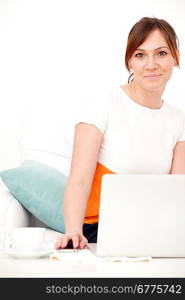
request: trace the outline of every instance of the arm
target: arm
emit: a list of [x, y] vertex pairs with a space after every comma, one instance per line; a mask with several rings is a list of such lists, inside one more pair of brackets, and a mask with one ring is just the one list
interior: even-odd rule
[[173, 154], [173, 158], [172, 165], [170, 173], [173, 174], [185, 174], [185, 141], [180, 141], [179, 143], [178, 141], [174, 149]]
[[98, 128], [93, 125], [88, 124], [84, 123], [79, 123], [76, 127], [74, 139], [72, 160], [70, 172], [65, 191], [64, 196], [64, 215], [65, 227], [66, 231], [65, 235], [58, 240], [56, 244], [56, 248], [65, 248], [69, 240], [72, 239], [74, 248], [84, 248], [87, 241], [82, 232], [83, 222], [85, 216], [88, 198], [90, 192], [97, 161], [100, 146], [102, 142], [103, 135]]

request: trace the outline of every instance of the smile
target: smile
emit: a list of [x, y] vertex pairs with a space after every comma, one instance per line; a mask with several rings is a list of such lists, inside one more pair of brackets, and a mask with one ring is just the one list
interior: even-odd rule
[[155, 79], [159, 78], [162, 74], [150, 74], [143, 77], [146, 77], [144, 78], [151, 79]]

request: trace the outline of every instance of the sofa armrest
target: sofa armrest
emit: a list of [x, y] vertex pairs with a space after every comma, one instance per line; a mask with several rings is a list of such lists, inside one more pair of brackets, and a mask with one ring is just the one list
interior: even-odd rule
[[4, 249], [7, 236], [8, 232], [13, 228], [20, 227], [24, 227], [29, 226], [30, 220], [30, 214], [10, 193], [8, 189], [1, 179], [0, 177], [0, 249]]

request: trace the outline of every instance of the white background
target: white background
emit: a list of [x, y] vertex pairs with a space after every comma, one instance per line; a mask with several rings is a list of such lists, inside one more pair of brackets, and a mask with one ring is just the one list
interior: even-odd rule
[[[163, 99], [171, 105], [185, 109], [185, 91], [184, 87], [185, 73], [185, 36], [184, 32], [185, 24], [185, 0], [134, 0], [130, 1], [120, 0], [10, 0], [0, 0], [0, 140], [0, 170], [17, 166], [20, 161], [20, 156], [18, 140], [21, 126], [21, 122], [25, 109], [32, 105], [36, 111], [42, 108], [40, 120], [48, 107], [55, 107], [65, 124], [61, 130], [61, 135], [68, 131], [71, 138], [73, 133], [70, 125], [81, 103], [81, 94], [85, 91], [90, 91], [102, 86], [120, 85], [126, 82], [128, 75], [124, 65], [124, 56], [127, 38], [129, 32], [134, 23], [144, 16], [162, 18], [167, 20], [174, 28], [180, 40], [181, 62], [181, 68], [176, 70], [166, 89]], [[51, 119], [48, 119], [48, 124], [52, 123], [53, 114], [50, 109]]]

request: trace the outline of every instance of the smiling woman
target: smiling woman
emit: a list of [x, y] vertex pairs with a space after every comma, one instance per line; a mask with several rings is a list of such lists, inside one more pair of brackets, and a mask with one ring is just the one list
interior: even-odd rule
[[[101, 186], [101, 179], [104, 174], [118, 173], [127, 174], [156, 174], [185, 173], [185, 115], [181, 110], [171, 107], [161, 98], [166, 85], [172, 74], [174, 66], [179, 66], [178, 40], [174, 30], [169, 23], [162, 19], [144, 17], [134, 25], [129, 34], [125, 58], [126, 67], [131, 74], [128, 84], [115, 89], [107, 96], [99, 94], [92, 98], [92, 107], [85, 107], [77, 118], [72, 161], [70, 175], [65, 192], [64, 207], [66, 234], [55, 243], [57, 248], [65, 248], [68, 241], [72, 238], [74, 247], [84, 248], [87, 242], [96, 242], [99, 214]], [[96, 97], [100, 101], [95, 105]]]
[[[38, 213], [38, 203], [40, 203], [40, 215], [44, 215], [47, 224], [55, 228], [63, 228], [63, 214], [65, 234], [56, 241], [56, 248], [66, 248], [71, 239], [74, 248], [85, 248], [88, 242], [97, 242], [101, 189], [101, 182], [103, 174], [160, 174], [185, 173], [185, 114], [179, 109], [171, 107], [162, 97], [164, 89], [172, 74], [174, 67], [179, 66], [178, 40], [174, 30], [165, 20], [154, 18], [143, 18], [134, 25], [129, 35], [125, 59], [126, 67], [132, 75], [128, 83], [117, 87], [106, 93], [93, 90], [94, 86], [88, 91], [87, 98], [91, 100], [84, 104], [75, 121], [75, 131], [71, 164], [68, 178], [51, 170], [49, 181], [47, 168], [40, 166], [34, 173], [33, 182], [45, 182], [42, 186], [47, 182], [49, 194], [44, 187], [44, 198], [37, 183], [38, 189], [29, 188], [28, 191], [35, 195], [31, 204], [34, 208], [35, 214]], [[21, 203], [21, 194], [25, 198], [24, 193], [25, 183], [20, 189], [18, 199]], [[30, 170], [26, 166], [27, 178], [26, 185], [30, 183]], [[12, 171], [1, 174], [2, 178], [6, 179]], [[41, 181], [34, 175], [41, 174]], [[118, 216], [112, 216], [112, 223]], [[11, 184], [15, 181], [11, 179]]]

